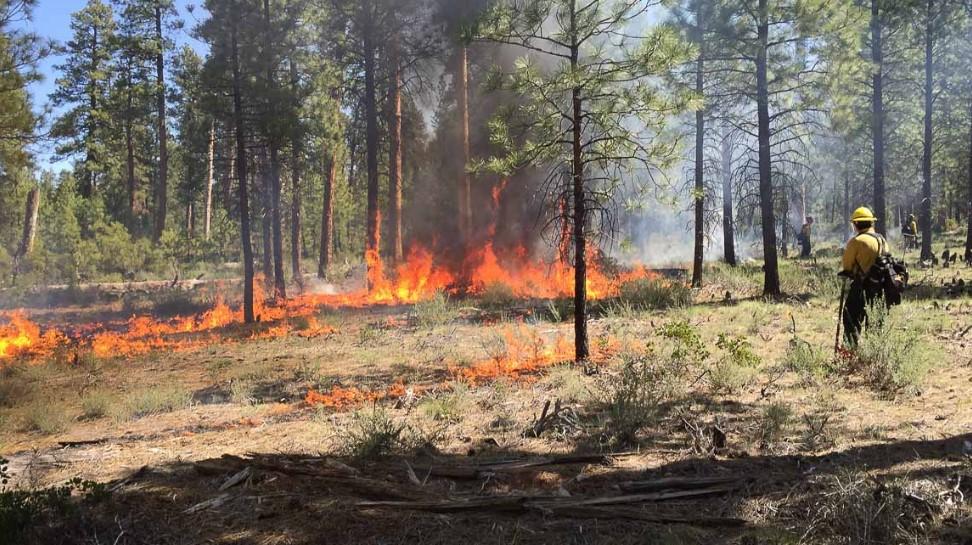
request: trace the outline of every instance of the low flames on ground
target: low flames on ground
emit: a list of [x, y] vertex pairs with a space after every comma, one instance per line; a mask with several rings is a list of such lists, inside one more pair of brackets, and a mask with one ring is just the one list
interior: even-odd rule
[[[494, 246], [495, 224], [489, 226], [483, 242], [467, 251], [458, 265], [447, 265], [425, 246], [413, 245], [404, 261], [394, 266], [386, 266], [377, 251], [367, 252], [367, 287], [339, 294], [305, 293], [282, 301], [268, 302], [256, 282], [254, 308], [260, 323], [271, 324], [250, 334], [250, 339], [267, 339], [297, 335], [308, 339], [336, 332], [331, 326], [319, 323], [316, 315], [324, 308], [411, 304], [431, 299], [439, 292], [459, 296], [476, 296], [496, 287], [515, 297], [547, 299], [572, 296], [574, 292], [574, 268], [559, 258], [549, 262], [533, 257], [523, 244], [497, 253]], [[0, 363], [16, 361], [41, 361], [62, 351], [73, 354], [74, 359], [86, 352], [102, 358], [139, 356], [157, 350], [180, 350], [240, 339], [239, 335], [228, 334], [227, 328], [244, 322], [241, 308], [232, 308], [218, 297], [211, 309], [199, 314], [162, 320], [149, 316], [133, 316], [124, 323], [75, 325], [68, 328], [42, 327], [29, 319], [24, 310], [0, 314]], [[540, 337], [524, 328], [511, 328], [506, 335], [505, 350], [482, 362], [466, 367], [449, 369], [456, 379], [472, 383], [501, 376], [518, 378], [571, 358], [571, 340], [561, 336], [551, 339]], [[588, 266], [586, 293], [591, 300], [616, 296], [625, 282], [651, 277], [653, 273], [642, 266], [613, 274], [606, 273], [593, 259]], [[410, 390], [401, 384], [395, 384], [384, 390], [372, 391], [337, 387], [326, 393], [308, 392], [306, 402], [334, 407], [343, 407], [367, 401], [405, 396]], [[498, 205], [503, 185], [498, 185], [493, 194], [494, 210]]]

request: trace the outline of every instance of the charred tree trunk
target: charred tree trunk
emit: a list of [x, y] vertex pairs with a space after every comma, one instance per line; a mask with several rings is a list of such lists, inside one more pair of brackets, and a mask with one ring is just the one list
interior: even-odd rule
[[323, 194], [320, 247], [317, 276], [321, 279], [327, 279], [327, 272], [332, 261], [333, 249], [333, 190], [336, 179], [338, 161], [333, 151], [326, 154], [325, 173]]
[[215, 120], [211, 121], [208, 146], [207, 169], [207, 176], [204, 217], [204, 236], [206, 240], [210, 240], [211, 232], [212, 202], [213, 200], [213, 189], [215, 181], [214, 165], [215, 151]]
[[155, 60], [156, 68], [156, 93], [159, 141], [159, 165], [155, 204], [155, 214], [154, 236], [155, 242], [159, 241], [165, 228], [167, 209], [167, 184], [168, 162], [166, 109], [166, 89], [164, 75], [164, 38], [162, 26], [162, 5], [155, 5], [155, 23], [156, 39], [158, 43], [158, 49]]
[[467, 170], [470, 160], [470, 142], [468, 92], [468, 48], [463, 44], [459, 50], [457, 82], [457, 104], [459, 112], [460, 134], [462, 153], [462, 165], [459, 180], [458, 196], [459, 200], [459, 217], [460, 233], [466, 243], [472, 234], [471, 185], [470, 176]]
[[873, 65], [872, 82], [872, 117], [873, 169], [873, 198], [877, 222], [876, 229], [883, 234], [887, 235], [887, 209], [885, 191], [884, 168], [884, 120], [885, 116], [883, 98], [883, 49], [882, 34], [883, 28], [880, 16], [879, 5], [879, 0], [871, 0], [871, 18], [870, 22], [871, 42], [871, 56]]
[[250, 224], [246, 147], [243, 105], [242, 98], [242, 78], [240, 64], [238, 41], [239, 11], [236, 5], [231, 30], [231, 48], [233, 80], [233, 110], [236, 144], [236, 166], [239, 188], [239, 211], [241, 223], [241, 233], [244, 273], [243, 302], [244, 320], [247, 324], [254, 322], [254, 268]]
[[[573, 230], [575, 272], [574, 285], [574, 302], [575, 362], [584, 362], [590, 357], [587, 332], [586, 255], [586, 232], [587, 218], [582, 139], [583, 112], [582, 107], [582, 89], [576, 85], [572, 90], [572, 170]], [[579, 60], [579, 46], [577, 42], [576, 11], [572, 5], [571, 14], [571, 68], [576, 71]]]
[[394, 38], [390, 48], [391, 79], [389, 93], [388, 129], [389, 133], [389, 215], [391, 235], [390, 246], [390, 254], [395, 264], [403, 261], [402, 202], [402, 116], [401, 89], [402, 81], [399, 45]]
[[933, 71], [934, 19], [933, 15], [934, 5], [934, 0], [927, 0], [926, 5], [924, 73], [924, 120], [923, 143], [922, 172], [923, 177], [921, 207], [920, 212], [920, 224], [922, 235], [920, 260], [928, 260], [932, 259], [932, 208], [931, 204], [933, 127], [932, 123], [934, 91], [933, 86]]
[[767, 67], [769, 17], [767, 0], [758, 0], [758, 48], [756, 58], [756, 72], [758, 123], [758, 160], [761, 224], [764, 260], [764, 295], [775, 297], [781, 296], [778, 266], [776, 233], [771, 163], [769, 98]]
[[[693, 260], [692, 287], [701, 289], [702, 281], [704, 254], [704, 198], [705, 194], [704, 181], [704, 141], [705, 119], [704, 107], [700, 107], [696, 112], [695, 156], [694, 177], [694, 247]], [[696, 76], [696, 91], [699, 96], [703, 96], [704, 88], [704, 45], [702, 16], [700, 7], [696, 15], [700, 49], [697, 59]]]
[[237, 177], [236, 168], [237, 158], [232, 146], [228, 146], [227, 151], [227, 156], [228, 163], [224, 178], [222, 190], [223, 206], [228, 216], [232, 216], [232, 181]]
[[380, 214], [378, 198], [379, 187], [378, 160], [379, 135], [378, 131], [376, 89], [374, 29], [370, 24], [365, 33], [364, 44], [365, 89], [366, 139], [367, 195], [367, 222], [366, 261], [369, 267], [368, 276], [370, 285], [371, 272], [380, 251]]
[[273, 287], [273, 268], [272, 219], [272, 183], [266, 147], [260, 150], [258, 167], [255, 169], [260, 175], [261, 228], [262, 258], [262, 272], [264, 289], [270, 291]]
[[735, 248], [733, 210], [732, 171], [732, 145], [730, 132], [726, 131], [721, 142], [722, 188], [722, 211], [724, 259], [729, 266], [736, 266], [737, 262]]
[[[299, 124], [295, 122], [291, 136], [291, 257], [292, 273], [294, 280], [302, 290], [303, 284], [302, 259], [303, 258], [301, 178], [302, 170], [302, 137]], [[298, 112], [300, 106], [298, 96], [298, 77], [296, 64], [292, 58], [289, 63], [290, 67], [291, 86], [294, 97], [293, 112]]]

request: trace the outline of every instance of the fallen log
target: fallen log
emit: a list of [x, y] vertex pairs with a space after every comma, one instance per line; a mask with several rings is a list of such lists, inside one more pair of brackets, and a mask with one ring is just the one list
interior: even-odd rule
[[433, 476], [460, 479], [476, 479], [499, 473], [512, 473], [544, 467], [560, 465], [609, 463], [612, 459], [631, 455], [633, 453], [617, 453], [604, 455], [571, 455], [511, 460], [473, 465], [440, 465], [416, 466], [415, 470], [419, 473], [429, 474]]
[[505, 497], [501, 496], [456, 500], [426, 501], [366, 501], [355, 504], [359, 508], [388, 508], [443, 513], [450, 513], [470, 511], [510, 512], [521, 512], [525, 510], [525, 505], [528, 498], [520, 496], [511, 496]]
[[545, 514], [559, 517], [581, 519], [596, 519], [609, 520], [613, 519], [634, 520], [659, 524], [680, 524], [709, 527], [737, 527], [746, 525], [745, 519], [726, 517], [694, 517], [652, 513], [635, 507], [586, 507], [556, 506], [548, 509]]
[[740, 483], [738, 477], [723, 476], [715, 477], [672, 477], [648, 480], [632, 481], [627, 481], [621, 482], [618, 486], [622, 491], [632, 493], [652, 492], [666, 490], [684, 490], [704, 488], [733, 483]]
[[590, 498], [574, 498], [549, 502], [545, 501], [538, 501], [534, 503], [541, 508], [550, 506], [554, 507], [561, 506], [580, 507], [666, 501], [679, 499], [694, 498], [727, 493], [735, 490], [737, 486], [726, 485], [694, 490], [686, 490], [666, 492], [658, 492], [612, 496], [606, 496]]

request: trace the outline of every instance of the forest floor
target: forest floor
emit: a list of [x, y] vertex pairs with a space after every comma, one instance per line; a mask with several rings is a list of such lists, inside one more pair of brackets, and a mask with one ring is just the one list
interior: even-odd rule
[[[561, 346], [572, 339], [572, 328], [553, 303], [491, 300], [434, 301], [417, 305], [322, 309], [317, 318], [335, 330], [326, 336], [268, 335], [274, 325], [230, 326], [219, 343], [128, 358], [83, 358], [72, 365], [54, 361], [10, 364], [0, 370], [0, 456], [7, 459], [8, 490], [36, 491], [77, 478], [102, 484], [77, 486], [68, 509], [39, 502], [23, 510], [35, 518], [24, 543], [160, 544], [451, 543], [972, 543], [972, 298], [972, 267], [920, 269], [911, 261], [913, 289], [884, 321], [884, 339], [870, 339], [868, 358], [833, 356], [839, 286], [832, 277], [839, 249], [820, 248], [815, 261], [787, 260], [783, 266], [783, 301], [762, 300], [760, 264], [707, 267], [706, 285], [687, 306], [647, 311], [628, 301], [604, 304], [589, 324], [594, 363], [583, 368], [562, 362]], [[92, 308], [99, 319], [113, 309]]]

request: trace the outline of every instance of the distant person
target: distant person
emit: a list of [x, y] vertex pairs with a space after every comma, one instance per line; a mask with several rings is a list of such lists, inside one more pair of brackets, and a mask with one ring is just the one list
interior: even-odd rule
[[918, 225], [917, 220], [914, 214], [909, 214], [907, 223], [904, 228], [903, 232], [908, 248], [918, 248]]
[[859, 207], [852, 215], [851, 220], [856, 234], [848, 241], [843, 255], [841, 276], [851, 280], [850, 288], [844, 305], [842, 319], [845, 340], [848, 346], [852, 347], [856, 346], [861, 330], [867, 319], [867, 307], [876, 301], [884, 298], [884, 290], [882, 284], [872, 281], [872, 269], [880, 256], [888, 254], [888, 245], [884, 237], [877, 233], [874, 228], [876, 219], [868, 207]]
[[811, 238], [812, 226], [814, 223], [814, 218], [810, 216], [807, 216], [799, 234], [798, 241], [801, 246], [801, 252], [800, 257], [805, 258], [809, 258], [811, 255]]

